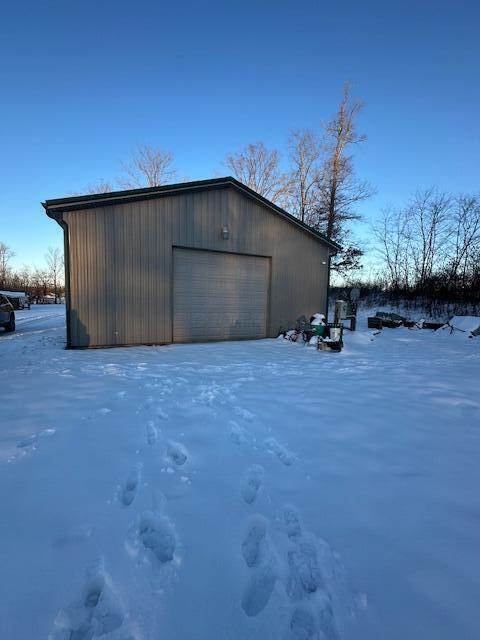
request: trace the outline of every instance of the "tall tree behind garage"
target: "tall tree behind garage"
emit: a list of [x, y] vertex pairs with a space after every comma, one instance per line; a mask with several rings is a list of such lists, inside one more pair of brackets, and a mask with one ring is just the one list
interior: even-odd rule
[[326, 236], [342, 245], [344, 249], [332, 260], [332, 269], [342, 274], [358, 267], [363, 252], [351, 239], [347, 223], [361, 219], [355, 206], [373, 195], [374, 189], [368, 182], [358, 180], [355, 175], [353, 157], [350, 152], [353, 146], [366, 141], [366, 136], [357, 132], [356, 120], [363, 107], [363, 103], [351, 97], [349, 83], [344, 86], [343, 95], [337, 113], [333, 119], [324, 126], [325, 158], [319, 174], [319, 204], [314, 225], [324, 232]]
[[262, 142], [255, 142], [236, 152], [226, 155], [225, 163], [234, 177], [257, 193], [275, 203], [282, 205], [288, 192], [287, 178], [280, 168], [280, 153], [275, 149], [267, 149]]

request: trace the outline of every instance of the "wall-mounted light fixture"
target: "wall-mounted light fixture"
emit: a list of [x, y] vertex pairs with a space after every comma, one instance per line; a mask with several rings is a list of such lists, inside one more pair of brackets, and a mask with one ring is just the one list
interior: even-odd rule
[[322, 261], [322, 265], [326, 265], [327, 264], [326, 261]]
[[229, 229], [227, 225], [224, 225], [221, 230], [221, 235], [222, 239], [226, 240], [229, 239]]

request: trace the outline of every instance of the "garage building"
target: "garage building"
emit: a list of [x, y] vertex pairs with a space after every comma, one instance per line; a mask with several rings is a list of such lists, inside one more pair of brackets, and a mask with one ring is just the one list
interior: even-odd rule
[[298, 316], [326, 310], [330, 257], [339, 246], [231, 177], [150, 188], [48, 200], [43, 205], [48, 215], [63, 227], [65, 242], [67, 325], [67, 343], [69, 347], [89, 347], [274, 337], [283, 329], [291, 327]]

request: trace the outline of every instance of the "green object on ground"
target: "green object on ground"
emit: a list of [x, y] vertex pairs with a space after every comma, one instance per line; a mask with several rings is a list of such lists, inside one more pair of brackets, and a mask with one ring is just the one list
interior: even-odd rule
[[320, 324], [318, 325], [314, 325], [315, 333], [316, 335], [321, 337], [322, 336], [325, 334], [325, 328], [326, 328], [324, 324]]

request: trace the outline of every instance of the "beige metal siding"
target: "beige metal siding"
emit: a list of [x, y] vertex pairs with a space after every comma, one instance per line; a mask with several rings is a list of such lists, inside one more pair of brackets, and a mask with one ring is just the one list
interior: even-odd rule
[[269, 283], [269, 258], [199, 250], [173, 249], [173, 342], [257, 338], [266, 338]]
[[[328, 247], [263, 205], [230, 186], [196, 192], [164, 196], [154, 199], [65, 213], [63, 217], [69, 228], [70, 259], [71, 337], [72, 346], [166, 343], [172, 342], [172, 324], [173, 246], [269, 257], [271, 266], [270, 302], [266, 336], [275, 336], [280, 328], [289, 328], [298, 316], [325, 310], [328, 272]], [[229, 239], [222, 239], [221, 229], [226, 224], [229, 229]]]

